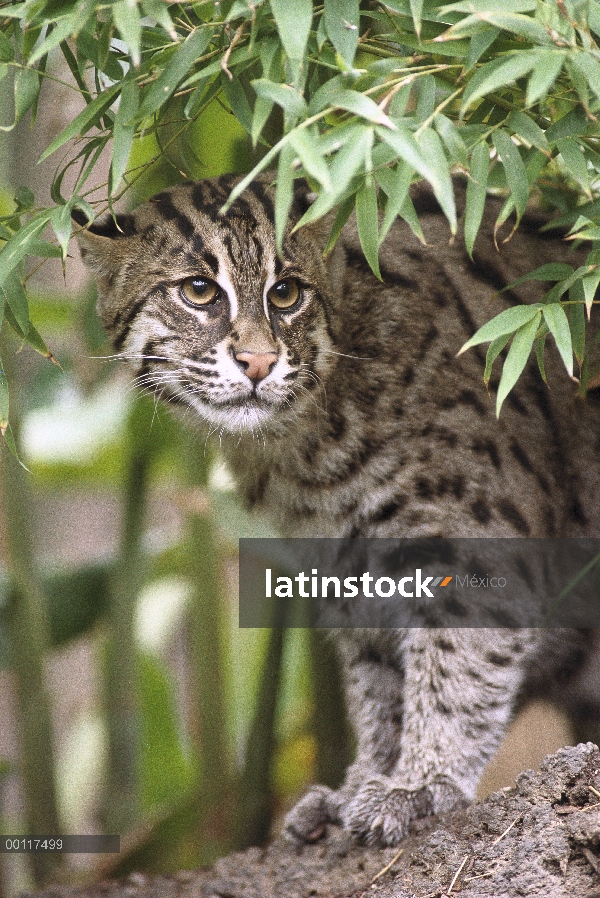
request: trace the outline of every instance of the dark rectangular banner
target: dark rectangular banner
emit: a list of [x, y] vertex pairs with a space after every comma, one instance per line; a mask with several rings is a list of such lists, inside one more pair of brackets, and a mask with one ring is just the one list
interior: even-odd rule
[[239, 598], [239, 627], [407, 628], [412, 627], [548, 627], [588, 628], [600, 627], [600, 539], [516, 539], [486, 538], [424, 539], [240, 539]]

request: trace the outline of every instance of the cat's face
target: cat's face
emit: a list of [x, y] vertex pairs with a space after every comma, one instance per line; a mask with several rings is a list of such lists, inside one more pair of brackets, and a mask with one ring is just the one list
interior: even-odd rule
[[[136, 368], [140, 384], [168, 400], [186, 403], [216, 429], [237, 432], [282, 422], [318, 393], [320, 383], [333, 361], [327, 311], [328, 280], [317, 241], [306, 231], [286, 235], [281, 258], [277, 257], [273, 219], [273, 197], [266, 179], [251, 186], [223, 217], [219, 213], [236, 179], [223, 178], [184, 184], [161, 193], [129, 215], [97, 223], [79, 235], [82, 256], [99, 283], [99, 315], [118, 352]], [[297, 207], [293, 217], [297, 220], [303, 210]]]

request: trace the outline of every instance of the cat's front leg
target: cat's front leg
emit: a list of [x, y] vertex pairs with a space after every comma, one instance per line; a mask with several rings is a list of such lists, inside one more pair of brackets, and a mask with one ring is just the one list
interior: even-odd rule
[[388, 775], [374, 775], [365, 769], [364, 778], [341, 808], [341, 821], [359, 840], [368, 844], [393, 845], [405, 837], [411, 819], [447, 810], [472, 800], [483, 769], [498, 748], [511, 714], [523, 677], [524, 662], [534, 639], [532, 631], [500, 630], [415, 630], [410, 631], [404, 646], [405, 672], [405, 708], [397, 762]]
[[[384, 776], [392, 771], [398, 759], [401, 738], [404, 677], [398, 645], [401, 631], [387, 631], [386, 641], [393, 641], [391, 646], [376, 646], [376, 631], [358, 630], [350, 637], [338, 632], [336, 641], [343, 659], [347, 700], [357, 739], [357, 757], [347, 772], [344, 785], [340, 790], [333, 790], [321, 785], [313, 786], [285, 817], [284, 832], [288, 838], [299, 843], [315, 841], [324, 834], [327, 823], [342, 823], [348, 803], [360, 788], [367, 777]], [[388, 659], [392, 653], [398, 660], [396, 664], [386, 663], [382, 653], [385, 648]]]

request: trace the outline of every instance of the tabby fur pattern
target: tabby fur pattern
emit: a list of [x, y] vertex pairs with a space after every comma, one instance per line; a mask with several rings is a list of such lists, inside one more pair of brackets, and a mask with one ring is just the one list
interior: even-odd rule
[[[276, 250], [272, 178], [263, 175], [223, 215], [219, 213], [237, 179], [232, 177], [183, 184], [159, 194], [132, 213], [96, 223], [79, 235], [82, 255], [99, 283], [99, 315], [118, 352], [134, 366], [139, 382], [169, 401], [192, 409], [221, 440], [247, 506], [267, 513], [281, 533], [292, 536], [546, 537], [600, 535], [600, 404], [594, 394], [581, 401], [551, 346], [547, 348], [550, 390], [531, 364], [505, 404], [499, 421], [482, 382], [485, 353], [479, 348], [457, 357], [458, 348], [491, 316], [516, 302], [540, 300], [543, 290], [532, 281], [489, 299], [528, 270], [566, 256], [565, 244], [557, 237], [540, 236], [535, 214], [524, 220], [516, 236], [498, 252], [493, 235], [499, 203], [490, 198], [472, 262], [460, 237], [450, 241], [447, 224], [428, 189], [416, 188], [413, 197], [428, 244], [423, 246], [402, 221], [393, 227], [380, 252], [382, 283], [368, 269], [353, 222], [348, 223], [334, 251], [323, 260], [329, 224], [321, 223], [291, 232], [310, 200], [305, 189], [298, 190], [280, 257]], [[485, 765], [497, 749], [519, 698], [559, 675], [565, 685], [582, 659], [589, 635], [566, 631], [432, 629], [339, 630], [335, 637], [343, 663], [349, 707], [357, 735], [357, 756], [340, 791], [314, 786], [286, 817], [287, 836], [305, 842], [321, 836], [328, 821], [339, 822], [367, 844], [393, 845], [404, 838], [411, 820], [471, 800]]]

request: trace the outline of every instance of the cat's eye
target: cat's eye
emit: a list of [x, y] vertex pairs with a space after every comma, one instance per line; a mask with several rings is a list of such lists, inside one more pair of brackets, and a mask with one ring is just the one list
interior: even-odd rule
[[219, 294], [219, 286], [212, 280], [198, 276], [194, 276], [183, 281], [180, 288], [183, 299], [189, 304], [200, 307], [208, 305], [215, 301]]
[[267, 293], [268, 301], [276, 308], [282, 310], [291, 308], [297, 301], [300, 295], [300, 288], [298, 282], [292, 278], [288, 278], [280, 281], [272, 286]]

